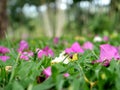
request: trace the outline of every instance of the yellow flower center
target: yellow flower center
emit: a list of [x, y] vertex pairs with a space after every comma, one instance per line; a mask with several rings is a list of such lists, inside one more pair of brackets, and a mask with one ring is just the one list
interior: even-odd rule
[[72, 61], [78, 60], [78, 54], [76, 53], [74, 54], [73, 55], [73, 56], [71, 60]]

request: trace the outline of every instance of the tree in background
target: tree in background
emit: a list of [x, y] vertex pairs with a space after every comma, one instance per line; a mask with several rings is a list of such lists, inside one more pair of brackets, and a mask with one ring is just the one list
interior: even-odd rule
[[7, 11], [6, 7], [7, 9], [7, 0], [0, 0], [0, 39], [4, 38], [5, 36], [5, 35], [7, 28], [7, 14], [6, 9]]
[[[45, 35], [49, 37], [52, 37], [53, 35], [53, 29], [52, 24], [53, 26], [50, 16], [50, 14], [52, 10], [50, 9], [49, 5], [51, 2], [55, 2], [55, 0], [21, 0], [23, 1], [19, 0], [10, 0], [8, 4], [9, 4], [9, 12], [10, 10], [9, 16], [10, 24], [13, 29], [19, 28], [20, 25], [28, 26], [28, 28], [30, 27], [29, 22], [31, 19], [27, 17], [25, 17], [24, 13], [22, 11], [23, 7], [27, 4], [30, 5], [34, 5], [37, 9], [38, 13], [42, 15], [42, 19], [40, 16], [41, 19], [40, 19], [43, 23]], [[43, 12], [41, 12], [39, 11], [39, 7], [43, 5], [47, 7], [47, 10]]]
[[120, 32], [120, 0], [111, 0], [110, 5], [110, 18], [114, 17], [114, 25], [115, 23], [114, 28], [115, 29]]
[[[94, 34], [101, 32], [101, 30], [109, 30], [109, 29], [113, 30], [113, 28], [120, 30], [119, 29], [119, 22], [120, 20], [118, 19], [119, 17], [119, 12], [118, 14], [119, 8], [119, 0], [113, 1], [115, 0], [111, 0], [111, 2], [110, 4], [106, 6], [98, 6], [94, 4], [94, 1], [98, 1], [96, 0], [71, 0], [71, 1], [73, 2], [70, 4], [68, 3], [70, 0], [8, 0], [8, 10], [10, 25], [13, 27], [15, 27], [19, 28], [21, 26], [19, 25], [24, 25], [26, 28], [27, 26], [31, 27], [29, 23], [30, 22], [30, 18], [26, 17], [23, 12], [23, 7], [27, 4], [31, 6], [32, 5], [33, 5], [37, 8], [37, 12], [38, 12], [40, 17], [35, 17], [38, 18], [42, 22], [42, 26], [45, 28], [41, 30], [43, 30], [46, 36], [50, 37], [54, 37], [55, 36], [60, 37], [63, 33], [65, 30], [65, 25], [68, 26], [66, 30], [67, 33], [71, 31], [69, 30], [77, 32], [79, 35], [84, 33], [85, 32], [90, 33], [88, 32], [96, 33]], [[85, 1], [91, 4], [91, 6], [87, 7], [87, 9], [81, 8], [80, 5], [82, 2], [86, 2]], [[112, 19], [110, 19], [109, 20], [108, 11], [102, 12], [101, 11], [100, 7], [107, 7], [110, 12], [110, 18], [112, 17]], [[67, 5], [67, 9], [63, 10], [59, 8], [60, 4], [63, 4], [64, 1], [67, 2], [66, 4]], [[42, 6], [44, 6], [47, 8], [42, 13], [39, 8]], [[91, 8], [92, 5], [94, 6], [95, 10], [97, 10], [98, 9], [98, 11], [93, 13]], [[110, 23], [114, 21], [116, 23]], [[12, 30], [17, 29], [15, 28]], [[114, 15], [115, 17], [115, 18], [113, 17]], [[41, 26], [40, 28], [42, 28]], [[30, 29], [29, 27], [28, 29]], [[99, 7], [99, 9], [98, 8]]]

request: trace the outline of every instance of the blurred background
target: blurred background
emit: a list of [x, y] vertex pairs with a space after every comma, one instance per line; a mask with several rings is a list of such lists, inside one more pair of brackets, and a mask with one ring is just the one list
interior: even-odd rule
[[76, 35], [92, 35], [105, 34], [107, 35], [113, 33], [119, 33], [120, 31], [120, 0], [0, 0], [0, 38], [4, 38], [6, 35], [11, 38], [24, 38], [22, 39], [29, 38], [48, 37], [56, 37]]

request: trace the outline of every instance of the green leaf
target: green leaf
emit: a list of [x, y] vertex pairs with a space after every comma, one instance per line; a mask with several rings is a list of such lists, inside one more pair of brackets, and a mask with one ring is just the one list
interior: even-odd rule
[[54, 86], [54, 84], [52, 78], [49, 78], [42, 83], [38, 85], [35, 85], [32, 90], [48, 90]]
[[57, 90], [62, 90], [64, 82], [63, 76], [62, 75], [58, 75], [57, 78], [56, 87], [57, 85]]
[[13, 89], [11, 90], [24, 90], [24, 88], [20, 85], [21, 84], [16, 81], [14, 81], [13, 85]]
[[21, 84], [16, 81], [12, 82], [14, 83], [9, 83], [5, 88], [5, 90], [24, 90], [24, 88]]
[[80, 86], [80, 84], [79, 80], [75, 79], [74, 80], [72, 84], [73, 90], [79, 90]]

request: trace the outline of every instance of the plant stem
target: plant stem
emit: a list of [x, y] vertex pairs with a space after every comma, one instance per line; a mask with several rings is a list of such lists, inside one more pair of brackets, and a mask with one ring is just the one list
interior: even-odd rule
[[9, 82], [11, 82], [13, 80], [15, 72], [15, 70], [18, 64], [19, 58], [21, 54], [22, 53], [19, 53], [17, 59], [16, 58], [16, 63], [14, 64], [12, 72], [10, 78]]
[[96, 85], [97, 81], [93, 82], [88, 79], [84, 73], [82, 67], [81, 68], [80, 64], [77, 63], [81, 71], [85, 81], [90, 84], [90, 90], [92, 90], [93, 86]]
[[97, 59], [99, 59], [99, 58], [92, 49], [92, 52]]

